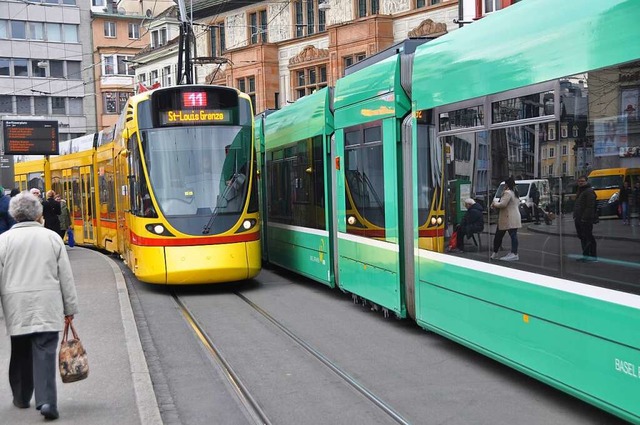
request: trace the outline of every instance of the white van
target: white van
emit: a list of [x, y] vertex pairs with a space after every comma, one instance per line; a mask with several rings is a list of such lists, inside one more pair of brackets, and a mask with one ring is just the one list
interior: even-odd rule
[[[519, 210], [523, 221], [533, 220], [534, 216], [534, 205], [532, 187], [534, 184], [538, 190], [540, 198], [538, 205], [542, 210], [548, 210], [551, 199], [550, 186], [548, 180], [542, 179], [533, 179], [529, 180], [515, 180], [516, 188], [520, 201]], [[500, 183], [493, 200], [496, 201], [500, 199], [504, 190], [505, 185], [504, 181]], [[540, 218], [544, 219], [543, 213]]]

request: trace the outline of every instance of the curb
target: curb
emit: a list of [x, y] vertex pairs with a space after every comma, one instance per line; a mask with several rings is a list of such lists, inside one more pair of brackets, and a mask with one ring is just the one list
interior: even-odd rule
[[113, 270], [115, 279], [127, 348], [130, 362], [132, 379], [136, 398], [140, 422], [143, 425], [161, 425], [163, 424], [149, 372], [137, 329], [133, 313], [129, 299], [129, 295], [124, 278], [120, 269], [113, 259], [104, 256]]

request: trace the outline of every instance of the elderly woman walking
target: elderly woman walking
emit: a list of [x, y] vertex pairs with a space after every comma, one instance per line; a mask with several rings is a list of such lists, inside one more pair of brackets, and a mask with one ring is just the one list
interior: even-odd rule
[[493, 248], [493, 252], [490, 258], [493, 260], [498, 258], [498, 252], [505, 234], [507, 231], [511, 239], [511, 252], [499, 259], [505, 261], [515, 261], [519, 260], [518, 249], [518, 241], [517, 230], [522, 227], [519, 209], [519, 198], [515, 192], [515, 182], [512, 176], [505, 180], [505, 189], [499, 201], [494, 201], [491, 206], [499, 209], [498, 224], [494, 239]]
[[[11, 338], [11, 356], [9, 368], [9, 380], [13, 395], [13, 404], [19, 408], [28, 408], [34, 391], [36, 407], [46, 419], [58, 419], [56, 380], [56, 355], [59, 333], [63, 329], [65, 316], [70, 320], [77, 311], [77, 296], [70, 263], [64, 244], [59, 235], [42, 225], [42, 205], [37, 197], [27, 192], [22, 192], [10, 200], [9, 212], [17, 223], [8, 231], [0, 235], [0, 297], [5, 315], [7, 331]], [[38, 260], [37, 264], [32, 263], [34, 258]]]

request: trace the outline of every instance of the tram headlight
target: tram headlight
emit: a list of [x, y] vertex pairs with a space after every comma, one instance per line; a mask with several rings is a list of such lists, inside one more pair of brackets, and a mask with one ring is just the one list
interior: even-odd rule
[[435, 225], [437, 221], [435, 217], [431, 217], [431, 225]]
[[174, 235], [161, 223], [150, 223], [145, 225], [145, 229], [149, 232], [156, 235], [174, 237]]
[[250, 220], [244, 220], [242, 225], [245, 230], [249, 230], [253, 225]]
[[245, 232], [253, 228], [257, 225], [258, 221], [252, 218], [248, 218], [243, 220], [240, 226], [236, 231], [235, 233], [240, 233]]
[[163, 233], [165, 229], [163, 228], [165, 227], [160, 224], [158, 224], [154, 226], [153, 229], [154, 232], [159, 235]]
[[608, 201], [609, 204], [615, 203], [619, 198], [619, 192], [617, 192], [613, 194]]
[[350, 225], [354, 225], [356, 222], [356, 218], [353, 216], [349, 216], [347, 219], [347, 223]]
[[443, 221], [443, 218], [441, 217], [437, 217], [436, 222], [439, 225], [441, 225]]

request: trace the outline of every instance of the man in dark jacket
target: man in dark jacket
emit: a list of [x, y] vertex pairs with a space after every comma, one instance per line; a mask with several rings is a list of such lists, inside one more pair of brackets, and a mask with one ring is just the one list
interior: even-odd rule
[[482, 232], [484, 227], [483, 210], [482, 206], [474, 201], [473, 199], [467, 199], [464, 201], [467, 211], [457, 229], [457, 238], [456, 251], [460, 252], [464, 251], [464, 236], [472, 237], [474, 233]]
[[47, 228], [52, 230], [58, 234], [60, 233], [60, 222], [58, 217], [61, 213], [61, 207], [59, 202], [55, 200], [55, 193], [53, 190], [49, 190], [46, 194], [47, 198], [43, 203], [43, 216], [45, 221], [44, 226]]
[[8, 212], [9, 210], [10, 197], [6, 195], [4, 188], [0, 185], [0, 234], [10, 229], [15, 223], [15, 222]]
[[578, 187], [574, 208], [573, 216], [577, 235], [580, 239], [583, 253], [583, 257], [578, 259], [580, 261], [597, 261], [596, 245], [596, 241], [593, 235], [593, 226], [596, 216], [596, 195], [592, 187], [587, 181], [587, 176], [580, 176], [577, 181]]

